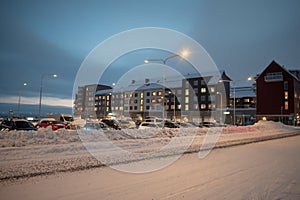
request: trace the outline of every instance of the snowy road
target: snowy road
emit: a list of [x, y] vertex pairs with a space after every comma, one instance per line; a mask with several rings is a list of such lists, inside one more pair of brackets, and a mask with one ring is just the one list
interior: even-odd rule
[[131, 174], [117, 171], [106, 167], [68, 173], [59, 173], [55, 175], [36, 177], [18, 182], [2, 184], [0, 190], [0, 195], [1, 199], [108, 199], [300, 199], [300, 161], [299, 157], [300, 147], [300, 136], [296, 136], [286, 138], [245, 145], [222, 149], [217, 149], [213, 151], [205, 159], [201, 160], [197, 157], [197, 154], [186, 154], [170, 166], [161, 170], [155, 172], [142, 174]]

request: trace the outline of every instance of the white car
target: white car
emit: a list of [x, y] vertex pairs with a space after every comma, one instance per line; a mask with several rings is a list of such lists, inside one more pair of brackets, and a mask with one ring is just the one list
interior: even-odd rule
[[143, 122], [139, 125], [139, 129], [143, 129], [154, 128], [162, 128], [162, 124], [158, 123], [148, 122]]

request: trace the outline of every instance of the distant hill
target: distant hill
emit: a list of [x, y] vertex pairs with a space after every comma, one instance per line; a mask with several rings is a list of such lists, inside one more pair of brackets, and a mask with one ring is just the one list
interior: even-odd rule
[[[58, 106], [54, 106], [42, 105], [41, 116], [45, 116], [48, 113], [59, 113], [72, 114], [72, 108], [68, 107]], [[22, 104], [20, 108], [20, 110], [21, 116], [28, 117], [33, 117], [38, 116], [38, 109], [39, 105], [23, 104]], [[1, 117], [5, 117], [9, 116], [9, 111], [11, 110], [13, 111], [13, 115], [16, 116], [18, 115], [18, 104], [14, 103], [0, 103], [0, 115]]]

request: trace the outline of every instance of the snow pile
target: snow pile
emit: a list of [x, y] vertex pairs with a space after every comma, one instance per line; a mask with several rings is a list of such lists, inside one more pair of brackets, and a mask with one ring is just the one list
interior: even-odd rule
[[[56, 131], [52, 131], [51, 126], [47, 128], [41, 128], [37, 131], [0, 131], [0, 147], [19, 147], [37, 145], [41, 145], [64, 144], [80, 142], [83, 140], [88, 141], [100, 141], [104, 139], [117, 141], [119, 140], [161, 138], [169, 138], [187, 136], [205, 135], [210, 128], [199, 128], [195, 127], [172, 129], [167, 128], [163, 129], [150, 128], [145, 130], [135, 129], [114, 130], [100, 131], [69, 130], [61, 129]], [[269, 121], [260, 121], [251, 126], [238, 126], [222, 127], [222, 134], [243, 134], [247, 133], [260, 134], [260, 132], [279, 132], [291, 130], [295, 130], [294, 127], [283, 125], [282, 123]], [[217, 129], [220, 127], [211, 127], [211, 129]]]

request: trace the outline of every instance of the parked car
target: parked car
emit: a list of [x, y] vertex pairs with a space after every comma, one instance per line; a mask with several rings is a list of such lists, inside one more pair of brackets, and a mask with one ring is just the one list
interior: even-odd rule
[[121, 128], [120, 124], [117, 120], [111, 119], [102, 119], [102, 122], [106, 124], [110, 127], [117, 130], [121, 130]]
[[179, 123], [175, 123], [181, 128], [191, 128], [198, 127], [190, 123], [186, 122], [181, 122]]
[[1, 130], [34, 130], [36, 131], [37, 129], [32, 123], [24, 119], [10, 119], [8, 120], [4, 120], [1, 124]]
[[134, 121], [126, 120], [118, 120], [119, 124], [120, 122], [120, 127], [123, 129], [132, 129], [136, 128], [136, 125]]
[[82, 129], [85, 130], [101, 130], [99, 129], [105, 130], [109, 130], [108, 124], [107, 126], [105, 123], [101, 122], [87, 122], [83, 127]]
[[170, 121], [165, 121], [164, 123], [164, 127], [169, 128], [180, 128], [180, 125], [177, 124]]
[[52, 126], [52, 130], [54, 131], [62, 128], [65, 128], [65, 125], [64, 124], [57, 121], [53, 118], [44, 118], [42, 119], [41, 119], [37, 126], [41, 128], [47, 128], [48, 126]]
[[143, 122], [139, 125], [138, 129], [142, 129], [155, 128], [162, 128], [162, 124], [160, 123], [147, 122]]

